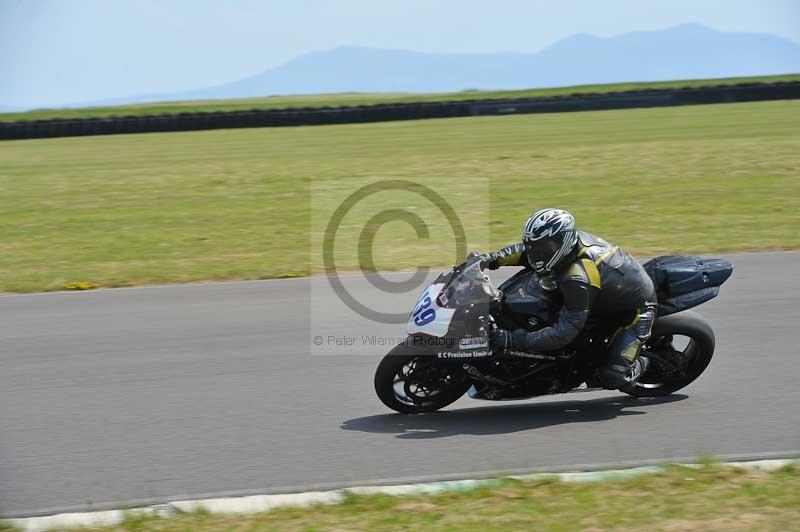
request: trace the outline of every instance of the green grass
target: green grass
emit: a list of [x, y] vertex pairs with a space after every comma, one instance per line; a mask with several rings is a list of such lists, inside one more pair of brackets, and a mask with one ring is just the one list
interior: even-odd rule
[[414, 496], [349, 496], [343, 504], [299, 509], [281, 509], [266, 513], [244, 516], [192, 514], [170, 518], [132, 518], [117, 526], [92, 529], [99, 532], [148, 530], [158, 532], [235, 530], [239, 531], [274, 530], [348, 530], [352, 531], [393, 530], [499, 530], [537, 530], [560, 531], [585, 530], [663, 530], [668, 531], [795, 530], [800, 517], [800, 469], [794, 465], [772, 473], [713, 467], [700, 468], [672, 467], [667, 472], [601, 483], [566, 483], [550, 480], [524, 482], [507, 480], [499, 487], [477, 489], [473, 491]]
[[[0, 142], [0, 291], [59, 290], [69, 283], [89, 282], [109, 286], [200, 281], [214, 279], [253, 279], [303, 275], [322, 270], [317, 257], [326, 218], [339, 199], [368, 182], [390, 178], [414, 179], [438, 188], [452, 202], [475, 214], [463, 219], [473, 247], [497, 247], [518, 239], [522, 222], [536, 207], [557, 206], [574, 211], [580, 226], [645, 255], [667, 252], [730, 252], [800, 248], [800, 101], [773, 102], [558, 114], [466, 118], [353, 125], [231, 130]], [[415, 267], [421, 259], [443, 267], [454, 262], [451, 244], [443, 253], [440, 241], [420, 240], [408, 226], [395, 222], [376, 232], [377, 267], [384, 270]], [[339, 238], [356, 242], [364, 220], [344, 221]], [[355, 252], [342, 246], [338, 255], [341, 269], [357, 270]], [[390, 204], [392, 199], [377, 195], [364, 211]], [[420, 207], [419, 212], [426, 220], [430, 209]]]
[[366, 105], [386, 103], [430, 102], [475, 99], [499, 99], [566, 95], [580, 93], [600, 93], [647, 89], [664, 89], [745, 83], [768, 83], [800, 80], [800, 73], [787, 75], [651, 82], [637, 82], [504, 91], [464, 91], [452, 93], [357, 93], [281, 96], [219, 100], [174, 101], [76, 109], [39, 109], [26, 112], [0, 113], [0, 122], [38, 120], [58, 118], [64, 119], [132, 115], [150, 115], [192, 112], [241, 111], [256, 109], [269, 109], [355, 105]]

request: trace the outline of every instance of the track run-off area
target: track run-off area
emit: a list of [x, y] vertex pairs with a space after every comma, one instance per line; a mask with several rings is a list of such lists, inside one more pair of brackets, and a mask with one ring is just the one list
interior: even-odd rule
[[[798, 354], [798, 252], [728, 255], [736, 269], [717, 299], [697, 309], [714, 325], [718, 345], [713, 362], [701, 379], [671, 397], [640, 401], [612, 391], [553, 396], [521, 402], [491, 403], [462, 399], [441, 413], [410, 418], [389, 412], [374, 396], [372, 374], [386, 347], [375, 347], [373, 355], [319, 354], [310, 347], [316, 334], [402, 336], [403, 326], [374, 324], [340, 311], [341, 302], [314, 287], [328, 284], [325, 278], [184, 285], [62, 293], [0, 296], [0, 515], [8, 517], [141, 504], [214, 495], [270, 493], [361, 484], [467, 477], [471, 475], [681, 459], [703, 455], [749, 457], [782, 456], [800, 453], [800, 368]], [[352, 293], [368, 298], [373, 286], [356, 276], [349, 281]], [[396, 311], [410, 309], [417, 293], [397, 296]]]

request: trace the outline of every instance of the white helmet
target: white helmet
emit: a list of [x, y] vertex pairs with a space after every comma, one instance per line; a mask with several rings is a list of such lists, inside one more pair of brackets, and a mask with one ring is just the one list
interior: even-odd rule
[[523, 233], [523, 242], [527, 258], [530, 265], [538, 273], [548, 273], [557, 267], [561, 260], [574, 250], [577, 244], [577, 236], [575, 219], [569, 212], [559, 209], [548, 208], [537, 211], [525, 223]]

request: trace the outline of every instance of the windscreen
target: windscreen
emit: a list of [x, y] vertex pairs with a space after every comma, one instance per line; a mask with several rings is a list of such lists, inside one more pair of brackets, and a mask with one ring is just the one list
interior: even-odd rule
[[480, 259], [470, 263], [466, 263], [460, 267], [460, 271], [455, 275], [444, 291], [446, 302], [441, 302], [446, 306], [452, 308], [477, 303], [484, 303], [500, 299], [501, 294], [493, 285], [489, 277], [480, 269]]

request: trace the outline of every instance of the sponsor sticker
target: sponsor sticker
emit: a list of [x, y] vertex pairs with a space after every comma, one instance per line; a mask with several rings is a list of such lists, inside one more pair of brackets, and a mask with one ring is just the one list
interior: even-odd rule
[[438, 352], [437, 355], [438, 358], [447, 359], [472, 358], [488, 357], [492, 355], [492, 351], [472, 351], [470, 352]]
[[438, 304], [442, 307], [446, 307], [448, 303], [448, 299], [444, 291], [444, 289], [439, 295], [437, 299]]
[[484, 348], [488, 347], [489, 340], [488, 337], [471, 337], [469, 338], [463, 338], [459, 339], [458, 345], [459, 349], [467, 350], [470, 349]]

